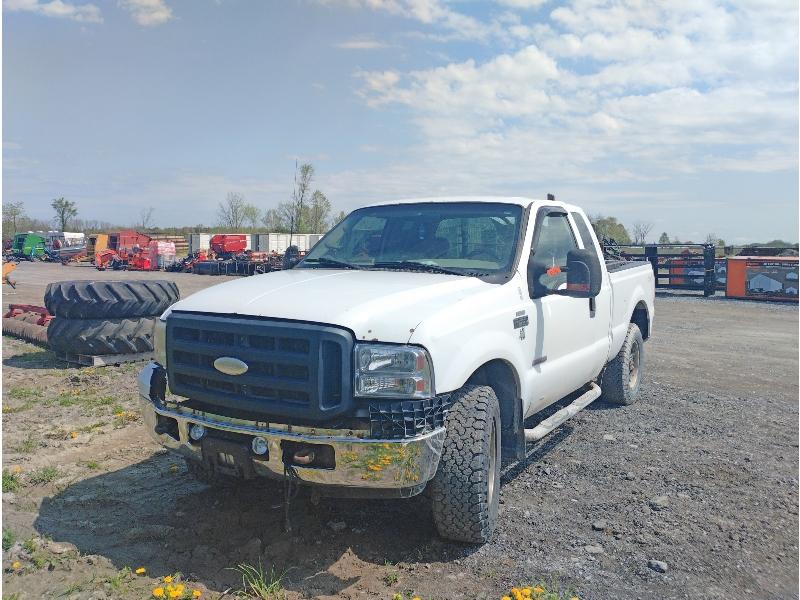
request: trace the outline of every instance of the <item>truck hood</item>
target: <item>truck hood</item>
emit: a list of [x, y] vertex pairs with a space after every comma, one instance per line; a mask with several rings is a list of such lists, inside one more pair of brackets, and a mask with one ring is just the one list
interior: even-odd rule
[[425, 318], [478, 292], [495, 286], [474, 277], [412, 272], [311, 269], [293, 269], [249, 277], [216, 285], [194, 294], [170, 307], [165, 316], [171, 311], [189, 311], [277, 318], [329, 324], [348, 328], [360, 340], [378, 340], [387, 342], [406, 343], [416, 328]]

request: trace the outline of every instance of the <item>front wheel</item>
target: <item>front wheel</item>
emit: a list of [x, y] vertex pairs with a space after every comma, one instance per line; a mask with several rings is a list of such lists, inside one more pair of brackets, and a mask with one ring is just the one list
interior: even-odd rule
[[601, 378], [602, 400], [609, 403], [620, 405], [630, 405], [637, 401], [640, 393], [642, 371], [644, 364], [644, 346], [640, 328], [635, 324], [630, 322], [625, 340], [618, 354], [607, 366]]
[[446, 434], [438, 470], [430, 485], [433, 520], [440, 535], [445, 538], [466, 543], [484, 543], [489, 540], [496, 526], [499, 506], [501, 446], [501, 427], [499, 403], [493, 389], [487, 386], [466, 385], [454, 394], [454, 401], [445, 420]]

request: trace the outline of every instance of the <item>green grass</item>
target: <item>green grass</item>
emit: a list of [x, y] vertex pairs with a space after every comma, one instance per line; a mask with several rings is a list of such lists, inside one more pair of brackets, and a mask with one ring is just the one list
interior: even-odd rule
[[33, 537], [23, 541], [22, 545], [24, 549], [28, 554], [32, 554], [37, 551], [38, 547]]
[[242, 576], [242, 589], [240, 595], [245, 598], [264, 600], [281, 600], [285, 598], [285, 594], [281, 582], [283, 574], [279, 575], [271, 568], [268, 574], [260, 563], [257, 567], [246, 564], [239, 564], [234, 570], [238, 571]]
[[31, 473], [29, 477], [30, 483], [34, 485], [43, 485], [51, 482], [59, 476], [59, 471], [57, 467], [53, 466], [45, 466]]
[[399, 581], [399, 577], [397, 572], [393, 571], [388, 573], [383, 577], [383, 581], [386, 586], [393, 586]]
[[89, 461], [85, 463], [85, 467], [91, 470], [95, 470], [100, 468], [100, 466], [98, 462], [94, 461]]
[[2, 533], [2, 547], [3, 551], [7, 551], [13, 546], [16, 541], [16, 535], [13, 531], [9, 529], [3, 528]]
[[103, 427], [107, 424], [105, 421], [100, 421], [84, 426], [83, 426], [78, 429], [79, 432], [87, 433], [91, 432], [96, 429]]
[[40, 445], [40, 441], [36, 438], [32, 437], [26, 437], [20, 444], [15, 447], [15, 451], [19, 453], [30, 453], [37, 449]]
[[18, 474], [3, 470], [2, 473], [2, 493], [9, 493], [17, 491], [21, 486], [21, 481]]
[[122, 590], [130, 583], [132, 572], [129, 567], [125, 567], [113, 576], [107, 578], [106, 581], [112, 589], [118, 592]]
[[21, 386], [16, 386], [8, 388], [8, 396], [13, 399], [30, 399], [38, 397], [42, 395], [40, 391], [34, 388], [27, 387]]

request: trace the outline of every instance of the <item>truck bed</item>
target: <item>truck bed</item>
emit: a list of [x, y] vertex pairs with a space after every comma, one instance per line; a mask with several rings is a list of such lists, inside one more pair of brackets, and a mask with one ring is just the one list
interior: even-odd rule
[[609, 358], [615, 356], [619, 351], [625, 339], [630, 318], [635, 306], [631, 306], [635, 299], [644, 298], [647, 304], [648, 314], [653, 315], [653, 308], [652, 304], [655, 294], [655, 282], [652, 268], [650, 263], [645, 261], [607, 261], [606, 265], [609, 273], [613, 296], [611, 322], [611, 340]]

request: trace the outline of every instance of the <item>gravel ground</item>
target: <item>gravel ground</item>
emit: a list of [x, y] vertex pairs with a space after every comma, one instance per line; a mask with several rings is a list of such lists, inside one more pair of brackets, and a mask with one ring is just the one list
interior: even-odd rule
[[[58, 362], [50, 353], [6, 337], [3, 341], [3, 468], [9, 473], [18, 470], [19, 489], [3, 495], [3, 528], [17, 538], [4, 553], [4, 594], [18, 593], [18, 598], [147, 598], [157, 576], [178, 571], [210, 599], [241, 583], [232, 566], [262, 562], [282, 574], [287, 598], [391, 598], [398, 593], [426, 598], [497, 598], [514, 585], [541, 581], [585, 599], [631, 598], [797, 598], [798, 573], [798, 307], [659, 294], [653, 340], [646, 344], [647, 362], [641, 402], [629, 407], [592, 406], [529, 450], [526, 463], [504, 465], [499, 526], [494, 541], [479, 548], [450, 544], [437, 537], [423, 499], [387, 502], [314, 499], [302, 492], [293, 504], [293, 533], [284, 533], [280, 489], [270, 485], [216, 491], [192, 480], [183, 466], [148, 441], [135, 414], [134, 366], [78, 370]], [[86, 269], [33, 264], [17, 269], [18, 294], [3, 301], [41, 302], [45, 282], [77, 273], [112, 278], [120, 276]], [[183, 293], [220, 281], [217, 277], [176, 276]], [[146, 576], [119, 574], [120, 568], [145, 566]]]

